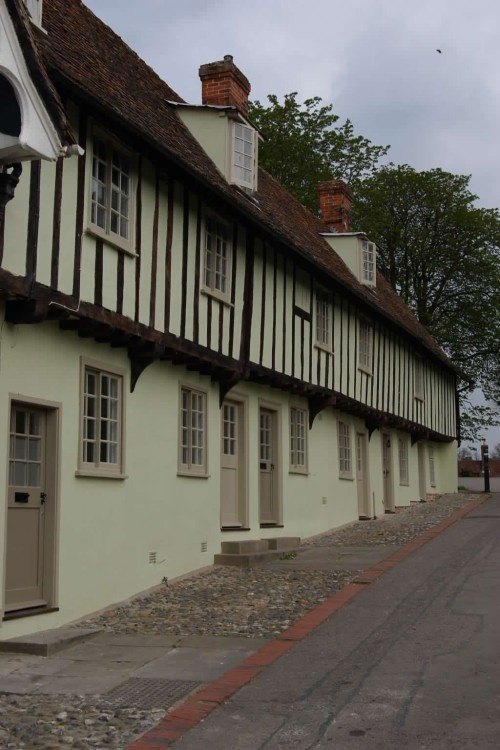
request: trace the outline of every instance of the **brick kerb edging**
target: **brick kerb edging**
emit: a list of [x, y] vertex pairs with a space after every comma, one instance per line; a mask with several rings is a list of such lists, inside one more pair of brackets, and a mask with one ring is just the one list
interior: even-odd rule
[[377, 563], [362, 573], [352, 582], [303, 616], [275, 639], [266, 644], [255, 653], [244, 660], [239, 666], [232, 669], [213, 682], [206, 685], [165, 716], [153, 729], [148, 731], [128, 746], [126, 750], [165, 750], [170, 747], [188, 731], [202, 721], [213, 711], [253, 679], [268, 666], [276, 661], [361, 592], [368, 585], [417, 550], [482, 504], [490, 495], [485, 496], [471, 502], [399, 549], [387, 558]]

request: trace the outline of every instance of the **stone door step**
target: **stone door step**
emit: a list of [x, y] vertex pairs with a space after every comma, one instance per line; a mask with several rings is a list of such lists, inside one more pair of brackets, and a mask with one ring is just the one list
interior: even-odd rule
[[30, 654], [48, 657], [60, 651], [92, 638], [101, 633], [102, 629], [62, 628], [57, 628], [6, 640], [0, 641], [0, 652]]
[[222, 565], [232, 565], [242, 567], [250, 567], [251, 565], [261, 563], [280, 557], [283, 553], [296, 551], [300, 546], [301, 541], [299, 537], [280, 537], [256, 540], [227, 541], [221, 543], [221, 554], [214, 555], [214, 563]]

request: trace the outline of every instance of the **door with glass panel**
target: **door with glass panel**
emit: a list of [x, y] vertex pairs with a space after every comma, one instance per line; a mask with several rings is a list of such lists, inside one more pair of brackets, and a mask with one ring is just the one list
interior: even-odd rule
[[221, 418], [221, 527], [242, 527], [245, 522], [245, 507], [244, 470], [243, 466], [244, 458], [243, 404], [235, 401], [227, 400], [222, 404]]
[[395, 512], [392, 470], [392, 463], [391, 440], [389, 433], [382, 433], [382, 457], [383, 479], [383, 496], [384, 508], [386, 513], [391, 513]]
[[278, 487], [278, 471], [277, 460], [278, 456], [277, 443], [277, 412], [261, 407], [259, 417], [259, 463], [260, 485], [260, 525], [271, 525], [278, 524], [280, 520], [280, 515]]
[[46, 507], [47, 497], [45, 485], [46, 477], [46, 414], [44, 410], [25, 405], [12, 404], [10, 419], [9, 474], [8, 497], [5, 607], [7, 611], [47, 605], [44, 595], [44, 548], [46, 541]]

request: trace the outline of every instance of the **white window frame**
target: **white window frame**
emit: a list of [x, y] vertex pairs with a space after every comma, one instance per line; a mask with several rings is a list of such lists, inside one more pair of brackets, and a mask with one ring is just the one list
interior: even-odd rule
[[435, 488], [436, 484], [435, 460], [434, 446], [428, 444], [428, 455], [429, 471], [429, 475], [430, 485]]
[[315, 340], [316, 346], [329, 352], [333, 352], [333, 310], [331, 296], [326, 290], [319, 287], [316, 288], [315, 311]]
[[423, 360], [420, 356], [416, 356], [414, 362], [414, 397], [421, 401], [425, 401], [424, 382], [424, 367]]
[[41, 26], [42, 18], [42, 0], [24, 0], [26, 6], [30, 15], [32, 20], [36, 25]]
[[307, 446], [308, 424], [308, 414], [307, 410], [297, 405], [291, 405], [289, 411], [289, 425], [290, 451], [289, 455], [290, 459], [290, 473], [308, 474], [308, 453]]
[[[208, 435], [207, 392], [189, 385], [179, 384], [179, 418], [178, 441], [178, 474], [188, 476], [207, 477], [207, 445]], [[198, 424], [194, 425], [193, 418], [195, 412], [198, 416]]]
[[376, 286], [376, 247], [375, 243], [365, 240], [361, 240], [360, 245], [360, 278], [362, 283], [368, 286]]
[[[90, 146], [88, 150], [90, 163], [89, 171], [90, 175], [88, 221], [88, 231], [123, 251], [135, 255], [135, 195], [134, 158], [132, 154], [112, 139], [97, 131], [91, 134]], [[113, 154], [128, 162], [128, 171], [121, 169], [116, 165], [117, 172], [126, 178], [128, 183], [126, 192], [119, 190], [113, 190]], [[96, 184], [96, 162], [103, 164], [105, 173], [103, 182], [106, 193], [105, 203], [101, 205], [94, 199], [97, 195]], [[125, 237], [120, 231], [112, 231], [112, 216], [118, 216], [118, 221], [122, 218], [127, 221], [127, 232]], [[112, 194], [119, 196], [119, 200], [127, 203], [126, 214], [112, 208]], [[104, 210], [104, 226], [100, 225], [95, 212], [100, 208]], [[106, 158], [99, 158], [95, 148], [102, 148]]]
[[358, 323], [358, 368], [370, 375], [373, 373], [373, 327], [371, 322], [364, 317], [360, 317]]
[[[125, 375], [124, 371], [101, 362], [82, 357], [80, 361], [80, 424], [78, 450], [77, 475], [125, 479], [125, 450], [124, 446], [125, 426], [125, 390], [124, 385]], [[103, 393], [103, 386], [107, 379], [109, 386], [113, 381], [116, 385], [115, 396], [107, 386], [108, 394]], [[92, 374], [96, 379], [94, 393], [88, 391], [89, 378]], [[108, 457], [114, 453], [117, 460], [107, 460], [101, 456], [107, 445]], [[106, 430], [106, 438], [103, 438], [103, 430]], [[91, 452], [95, 455], [89, 459]], [[105, 407], [106, 414], [102, 415]], [[93, 408], [89, 407], [93, 401]]]
[[338, 442], [339, 478], [348, 479], [353, 479], [353, 463], [352, 444], [351, 427], [349, 423], [339, 418], [337, 422]]
[[399, 471], [399, 484], [409, 486], [409, 462], [408, 439], [405, 437], [399, 437], [398, 442]]
[[[230, 181], [235, 184], [248, 190], [254, 192], [257, 188], [257, 166], [258, 144], [258, 135], [255, 129], [241, 122], [234, 120], [230, 122]], [[250, 153], [245, 153], [245, 143], [250, 144], [247, 149]]]
[[229, 304], [231, 298], [232, 248], [229, 224], [213, 214], [207, 214], [205, 218], [205, 234], [202, 272], [203, 276], [203, 291]]

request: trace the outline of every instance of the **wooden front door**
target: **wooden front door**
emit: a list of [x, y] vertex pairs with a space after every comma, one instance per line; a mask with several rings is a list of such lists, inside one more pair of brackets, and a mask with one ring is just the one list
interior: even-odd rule
[[420, 500], [426, 500], [426, 476], [425, 453], [425, 449], [424, 444], [418, 443], [418, 466], [419, 488], [419, 492]]
[[221, 527], [242, 527], [245, 521], [244, 484], [244, 472], [243, 468], [244, 456], [243, 404], [238, 402], [228, 400], [223, 402], [221, 417], [221, 478], [220, 482], [221, 496]]
[[259, 418], [259, 463], [260, 485], [260, 525], [274, 525], [279, 523], [280, 515], [278, 488], [277, 443], [277, 412], [261, 407]]
[[369, 486], [368, 477], [367, 454], [367, 449], [366, 434], [358, 432], [356, 435], [356, 475], [358, 502], [358, 514], [360, 519], [366, 519], [371, 518], [371, 513], [369, 501]]
[[384, 506], [386, 514], [395, 512], [394, 496], [393, 489], [392, 464], [391, 439], [389, 434], [383, 432], [382, 437], [382, 460], [383, 480]]
[[9, 473], [7, 522], [6, 579], [5, 611], [44, 606], [48, 603], [44, 595], [44, 567], [46, 536], [46, 520], [45, 505], [47, 498], [45, 486], [46, 476], [46, 414], [44, 410], [24, 405], [13, 404], [11, 408], [10, 426]]

